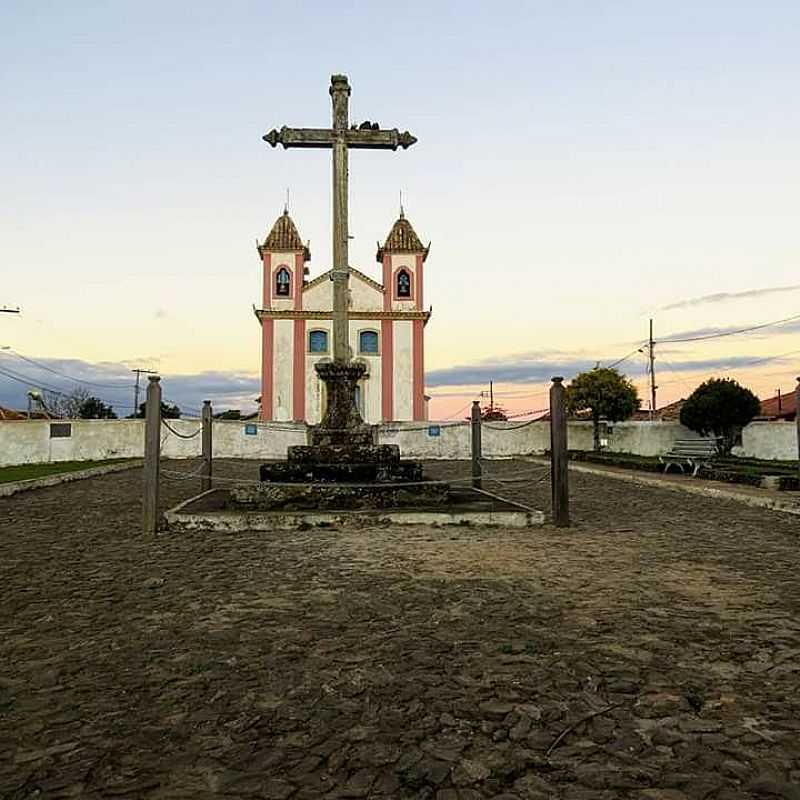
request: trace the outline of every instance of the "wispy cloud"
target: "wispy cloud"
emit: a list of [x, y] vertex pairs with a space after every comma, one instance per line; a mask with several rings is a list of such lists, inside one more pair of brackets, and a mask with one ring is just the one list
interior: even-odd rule
[[800, 290], [800, 284], [747, 290], [739, 292], [723, 292], [704, 295], [679, 301], [663, 306], [661, 310], [670, 310], [686, 308], [709, 304], [715, 304], [734, 300], [747, 299], [791, 292]]
[[[525, 385], [549, 382], [554, 375], [562, 375], [568, 380], [580, 372], [593, 368], [597, 362], [582, 355], [527, 354], [515, 356], [498, 357], [474, 363], [430, 371], [426, 377], [426, 385], [430, 388], [457, 386], [484, 386], [491, 380], [498, 384]], [[679, 359], [660, 362], [675, 372], [699, 372], [710, 373], [750, 368], [766, 362], [781, 363], [789, 359], [767, 355], [763, 357], [743, 356], [734, 356], [699, 359]], [[642, 377], [644, 365], [633, 358], [619, 365], [618, 369], [632, 378]], [[465, 395], [470, 394], [445, 392], [436, 396]], [[601, 365], [611, 363], [613, 359], [600, 360]]]
[[[426, 385], [433, 388], [441, 386], [466, 386], [487, 384], [490, 379], [496, 383], [515, 384], [528, 384], [545, 382], [558, 375], [568, 378], [580, 372], [594, 367], [599, 359], [589, 358], [582, 354], [576, 354], [549, 352], [538, 352], [495, 357], [470, 364], [461, 365], [429, 371], [426, 376]], [[610, 363], [614, 358], [608, 358], [600, 363]]]
[[761, 338], [800, 332], [800, 319], [794, 321], [766, 326], [753, 330], [747, 330], [747, 326], [727, 326], [723, 327], [711, 326], [674, 332], [667, 335], [662, 339], [656, 337], [657, 342], [676, 342], [682, 340], [693, 339], [705, 337], [720, 337], [740, 333], [744, 333], [753, 338]]
[[[23, 360], [12, 353], [0, 353], [0, 368], [5, 374], [0, 374], [0, 405], [20, 408], [27, 404], [26, 393], [29, 388], [40, 388], [68, 393], [80, 386], [113, 406], [121, 417], [132, 412], [134, 379], [127, 365], [119, 363], [93, 363], [75, 359], [33, 358], [34, 363]], [[260, 381], [258, 376], [233, 372], [210, 371], [185, 375], [163, 374], [161, 382], [164, 397], [187, 411], [198, 411], [204, 399], [210, 399], [217, 409], [236, 408], [251, 410], [255, 408], [255, 399], [260, 392]], [[143, 395], [140, 386], [140, 402]]]

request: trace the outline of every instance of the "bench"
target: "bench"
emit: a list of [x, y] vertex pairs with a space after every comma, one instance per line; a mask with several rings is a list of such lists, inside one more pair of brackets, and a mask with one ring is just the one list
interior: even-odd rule
[[684, 473], [684, 466], [693, 468], [692, 476], [696, 477], [701, 466], [710, 462], [718, 455], [717, 438], [705, 438], [703, 439], [679, 439], [674, 442], [670, 451], [659, 457], [659, 461], [664, 465], [664, 473], [668, 472], [669, 466], [677, 466]]

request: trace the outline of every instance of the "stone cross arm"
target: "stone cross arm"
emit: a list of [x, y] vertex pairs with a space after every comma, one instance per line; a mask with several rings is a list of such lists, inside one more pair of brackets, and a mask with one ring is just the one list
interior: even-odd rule
[[348, 149], [383, 149], [396, 151], [399, 147], [406, 149], [418, 140], [407, 131], [401, 133], [398, 129], [362, 129], [352, 128], [344, 130], [341, 134], [331, 129], [307, 128], [290, 128], [284, 125], [279, 131], [274, 129], [261, 138], [275, 148], [279, 143], [285, 148], [332, 148], [339, 134], [343, 136]]

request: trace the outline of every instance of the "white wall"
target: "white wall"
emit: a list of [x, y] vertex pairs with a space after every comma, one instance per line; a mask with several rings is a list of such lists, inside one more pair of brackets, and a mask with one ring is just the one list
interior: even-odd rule
[[[143, 456], [144, 420], [80, 420], [71, 422], [72, 434], [69, 438], [50, 439], [50, 421], [0, 421], [0, 466], [70, 460], [101, 460], [117, 458], [139, 458]], [[213, 433], [214, 455], [220, 458], [284, 458], [289, 445], [307, 443], [307, 427], [303, 424], [286, 422], [254, 423], [215, 420]], [[431, 459], [469, 459], [471, 450], [469, 424], [441, 423], [438, 436], [430, 435], [429, 428], [437, 423], [401, 422], [379, 425], [379, 443], [398, 444], [404, 457]], [[483, 424], [482, 447], [485, 458], [499, 458], [543, 454], [549, 447], [549, 423], [543, 422], [526, 425], [511, 422]], [[627, 422], [615, 425], [607, 449], [613, 452], [631, 452], [643, 455], [656, 455], [667, 451], [676, 438], [687, 438], [693, 435], [676, 423]], [[767, 459], [797, 459], [797, 435], [794, 423], [758, 423], [745, 427], [742, 446], [734, 451], [737, 455]], [[201, 450], [200, 436], [182, 440], [162, 426], [162, 454], [168, 458], [197, 457]], [[568, 436], [570, 449], [590, 450], [592, 446], [591, 423], [569, 423]], [[200, 428], [200, 420], [168, 420], [168, 424], [183, 435], [192, 434]], [[246, 424], [255, 424], [256, 435], [245, 434]]]
[[793, 460], [798, 458], [798, 449], [797, 428], [795, 422], [754, 422], [742, 430], [742, 446], [734, 449], [734, 454], [739, 456], [768, 459], [785, 460]]
[[294, 319], [275, 319], [274, 324], [273, 347], [273, 368], [275, 378], [273, 388], [273, 419], [277, 421], [288, 421], [292, 419], [293, 413], [293, 363], [294, 341]]
[[395, 320], [393, 324], [394, 353], [393, 358], [393, 418], [400, 420], [413, 420], [413, 321]]
[[[143, 458], [144, 438], [144, 420], [85, 420], [71, 421], [71, 437], [50, 439], [50, 422], [45, 420], [0, 421], [0, 466], [56, 461], [101, 460], [119, 458]], [[284, 458], [289, 445], [307, 443], [306, 425], [293, 423], [256, 423], [256, 435], [245, 435], [245, 422], [216, 420], [213, 429], [213, 453], [218, 457], [265, 458]], [[183, 439], [175, 435], [162, 425], [161, 448], [162, 455], [167, 458], [186, 458], [201, 455], [201, 439], [199, 435], [189, 439]], [[169, 425], [184, 436], [192, 434], [200, 428], [200, 420], [167, 420]]]

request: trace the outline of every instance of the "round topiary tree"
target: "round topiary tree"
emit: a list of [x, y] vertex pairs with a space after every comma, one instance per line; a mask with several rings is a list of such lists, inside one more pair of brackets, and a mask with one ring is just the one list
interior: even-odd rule
[[733, 379], [722, 379], [712, 378], [697, 387], [681, 408], [680, 417], [681, 424], [703, 436], [712, 433], [719, 438], [718, 449], [721, 455], [729, 455], [735, 443], [738, 432], [760, 412], [760, 402], [754, 393]]
[[593, 444], [595, 452], [600, 450], [599, 422], [602, 418], [615, 422], [630, 418], [640, 405], [637, 389], [627, 378], [615, 369], [597, 367], [589, 371], [578, 374], [565, 389], [567, 412], [571, 414], [590, 409], [593, 423]]

